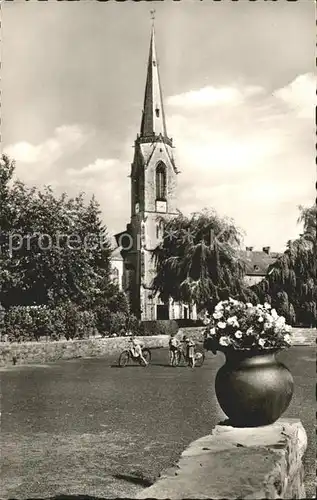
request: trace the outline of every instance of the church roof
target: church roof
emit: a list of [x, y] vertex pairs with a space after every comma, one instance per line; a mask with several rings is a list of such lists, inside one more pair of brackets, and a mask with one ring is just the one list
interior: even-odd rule
[[110, 260], [114, 261], [115, 260], [120, 261], [120, 260], [122, 261], [123, 259], [120, 252], [121, 251], [120, 247], [115, 247], [117, 248], [114, 248], [111, 255]]
[[167, 134], [164, 109], [163, 104], [162, 90], [161, 88], [158, 63], [155, 44], [155, 35], [154, 24], [152, 28], [149, 54], [144, 102], [141, 125], [140, 136], [142, 138], [161, 135], [163, 138], [167, 138]]
[[240, 251], [240, 256], [245, 263], [246, 267], [246, 275], [253, 276], [265, 276], [270, 265], [274, 263], [281, 254], [276, 252], [270, 252], [267, 248], [266, 250], [258, 251], [250, 250]]

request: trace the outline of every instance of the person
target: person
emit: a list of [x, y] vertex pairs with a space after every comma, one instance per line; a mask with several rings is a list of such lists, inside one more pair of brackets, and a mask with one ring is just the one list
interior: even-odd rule
[[169, 346], [170, 364], [170, 365], [174, 366], [176, 359], [177, 353], [180, 343], [178, 339], [174, 336], [170, 335]]
[[187, 338], [186, 340], [187, 350], [186, 355], [187, 353], [187, 358], [189, 366], [191, 366], [193, 369], [195, 366], [195, 342], [191, 339]]
[[130, 340], [132, 344], [130, 349], [133, 357], [138, 358], [142, 361], [145, 366], [149, 365], [148, 364], [148, 363], [145, 359], [142, 352], [142, 349], [140, 341], [133, 336], [132, 337], [131, 335]]

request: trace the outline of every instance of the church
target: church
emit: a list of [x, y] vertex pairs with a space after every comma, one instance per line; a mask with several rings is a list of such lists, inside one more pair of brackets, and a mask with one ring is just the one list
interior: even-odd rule
[[[152, 28], [143, 108], [140, 131], [134, 143], [134, 157], [131, 166], [131, 218], [125, 230], [115, 235], [117, 247], [112, 254], [112, 273], [120, 288], [126, 293], [130, 307], [130, 311], [143, 321], [169, 319], [197, 319], [196, 307], [172, 301], [163, 304], [157, 296], [153, 295], [152, 282], [156, 272], [152, 252], [162, 240], [164, 229], [162, 220], [177, 215], [177, 183], [179, 172], [173, 156], [173, 141], [168, 135], [164, 111], [164, 105], [155, 45], [155, 32], [153, 24]], [[239, 254], [246, 264], [245, 281], [249, 287], [265, 278], [268, 267], [280, 256], [275, 252], [270, 252], [270, 247], [264, 247], [260, 252], [248, 247]]]
[[164, 230], [162, 216], [166, 219], [177, 215], [177, 178], [179, 174], [173, 155], [173, 140], [168, 136], [155, 42], [155, 32], [153, 24], [151, 35], [143, 108], [140, 131], [136, 138], [134, 145], [134, 157], [131, 166], [131, 218], [125, 230], [115, 235], [118, 247], [114, 252], [112, 261], [116, 270], [117, 278], [122, 273], [121, 279], [122, 287], [128, 298], [131, 312], [143, 321], [147, 320], [168, 319], [196, 319], [196, 309], [187, 305], [173, 302], [162, 303], [157, 296], [153, 296], [152, 283], [155, 273], [155, 263], [152, 257], [152, 252], [162, 240]]

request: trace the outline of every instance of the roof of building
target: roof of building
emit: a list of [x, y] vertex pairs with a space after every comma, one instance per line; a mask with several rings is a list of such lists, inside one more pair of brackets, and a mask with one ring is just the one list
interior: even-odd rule
[[117, 247], [113, 249], [110, 260], [114, 261], [115, 260], [120, 261], [124, 260], [123, 259], [120, 252], [120, 247]]
[[265, 276], [267, 272], [269, 266], [274, 263], [281, 254], [276, 252], [272, 252], [248, 250], [243, 250], [245, 251], [240, 251], [240, 255], [242, 259], [246, 265], [246, 275]]

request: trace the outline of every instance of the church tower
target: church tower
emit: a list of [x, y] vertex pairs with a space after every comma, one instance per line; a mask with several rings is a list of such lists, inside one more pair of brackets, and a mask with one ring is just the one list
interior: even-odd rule
[[173, 148], [172, 139], [168, 137], [155, 43], [155, 32], [153, 24], [152, 28], [143, 108], [140, 131], [135, 141], [133, 162], [131, 166], [131, 222], [127, 226], [127, 231], [116, 236], [118, 244], [123, 248], [122, 253], [125, 271], [125, 289], [130, 303], [131, 311], [142, 320], [170, 319], [173, 315], [171, 304], [162, 304], [157, 297], [152, 296], [151, 284], [155, 275], [155, 263], [152, 257], [152, 251], [162, 239], [163, 231], [161, 216], [165, 218], [177, 215], [176, 206], [177, 170], [173, 156]]

